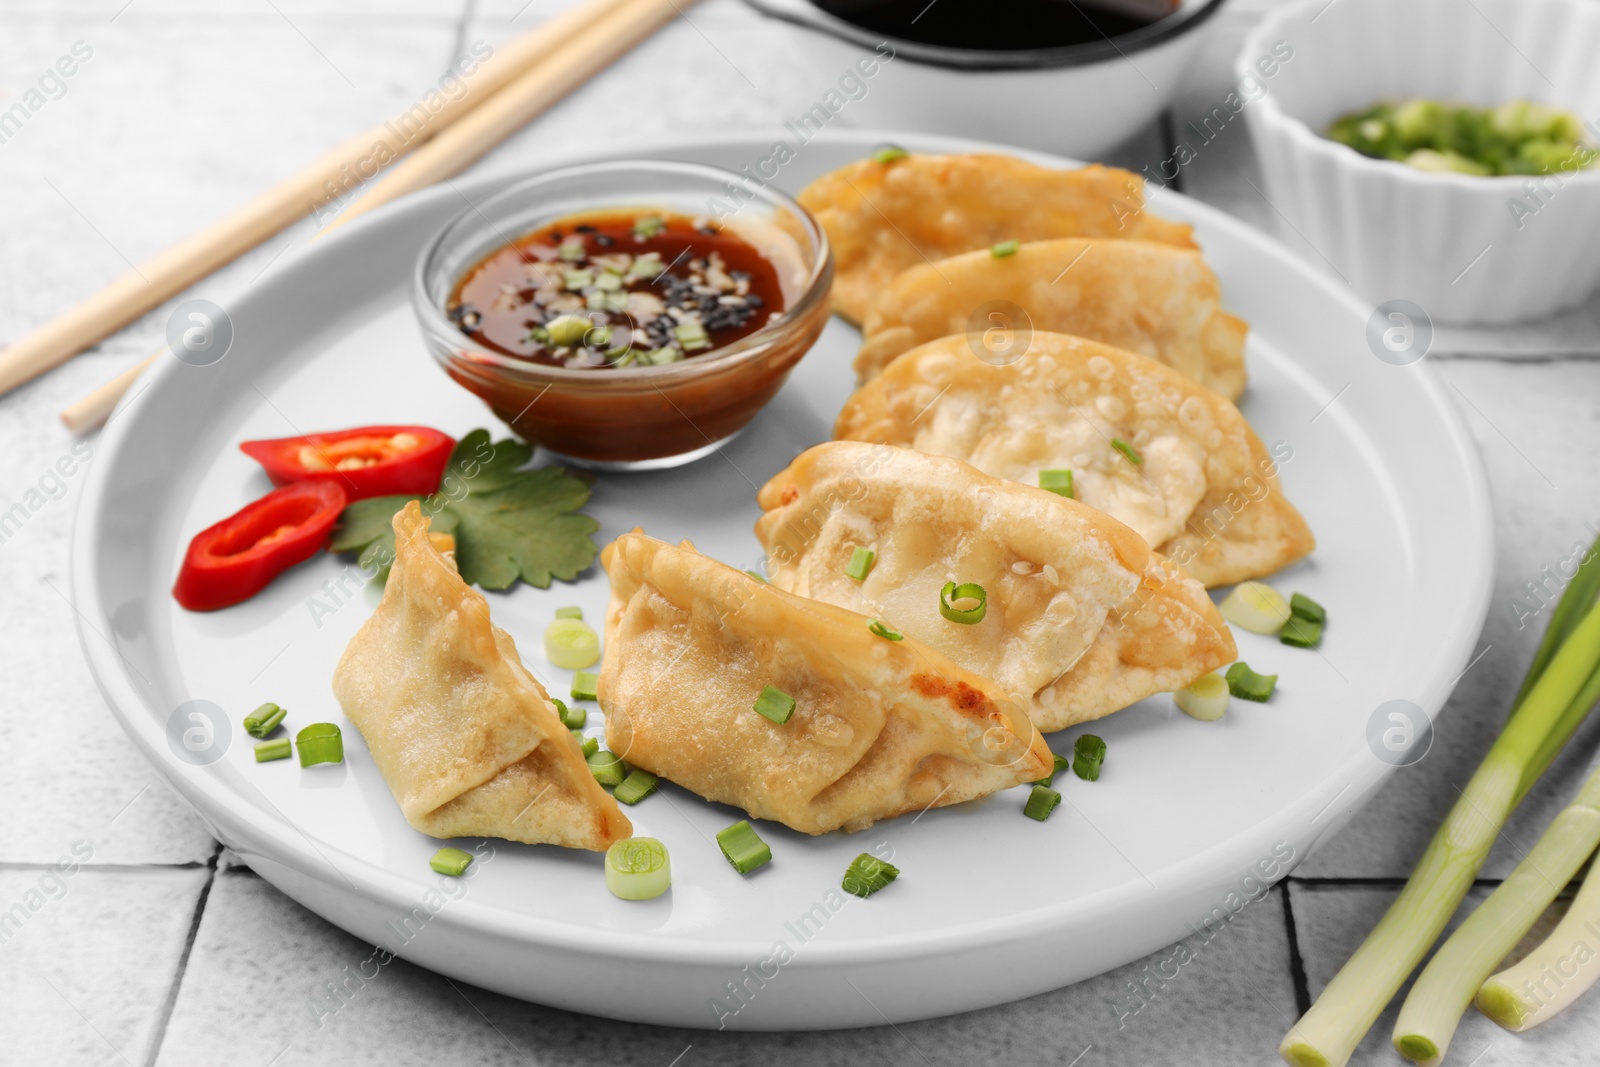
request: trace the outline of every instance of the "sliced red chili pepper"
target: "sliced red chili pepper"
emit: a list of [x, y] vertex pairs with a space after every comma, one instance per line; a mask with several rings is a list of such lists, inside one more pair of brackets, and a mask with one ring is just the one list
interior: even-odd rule
[[244, 442], [239, 447], [263, 466], [275, 485], [281, 486], [303, 481], [324, 479], [338, 481], [351, 501], [385, 495], [425, 495], [437, 490], [456, 441], [439, 431], [424, 426], [371, 426], [332, 432]]
[[266, 587], [279, 573], [317, 553], [327, 541], [335, 522], [347, 503], [346, 493], [337, 482], [316, 480], [277, 489], [196, 535], [190, 544], [172, 593], [181, 606], [193, 611], [208, 611], [240, 603]]

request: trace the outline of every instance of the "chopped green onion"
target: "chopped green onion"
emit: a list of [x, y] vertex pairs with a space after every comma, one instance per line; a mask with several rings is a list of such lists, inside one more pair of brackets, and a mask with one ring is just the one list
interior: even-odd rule
[[598, 752], [599, 743], [596, 738], [586, 736], [579, 731], [574, 729], [571, 732], [580, 745], [583, 754], [586, 760], [590, 756]]
[[1310, 622], [1322, 624], [1326, 622], [1326, 610], [1321, 604], [1299, 593], [1295, 593], [1290, 598], [1289, 605], [1291, 613]]
[[875, 635], [891, 641], [902, 641], [905, 635], [876, 620], [870, 620], [868, 626], [869, 631]]
[[843, 877], [841, 886], [845, 891], [862, 898], [869, 897], [895, 880], [900, 872], [897, 868], [866, 853], [862, 853], [851, 862]]
[[1291, 616], [1279, 636], [1282, 644], [1300, 648], [1315, 648], [1320, 642], [1324, 627], [1322, 623], [1309, 621], [1299, 616]]
[[300, 730], [296, 738], [300, 766], [305, 767], [323, 763], [343, 763], [342, 735], [339, 726], [329, 723], [313, 723]]
[[1059, 754], [1052, 753], [1053, 759], [1053, 769], [1049, 775], [1032, 783], [1036, 786], [1050, 787], [1053, 783], [1055, 776], [1062, 771], [1068, 769], [1071, 761]]
[[1125, 441], [1119, 438], [1112, 439], [1112, 447], [1124, 455], [1128, 460], [1136, 465], [1142, 464], [1143, 460], [1139, 453], [1129, 444]]
[[567, 618], [558, 618], [548, 625], [544, 633], [544, 646], [547, 658], [552, 665], [565, 669], [581, 669], [593, 666], [600, 658], [599, 635], [581, 619]]
[[1020, 242], [1016, 239], [1012, 239], [993, 245], [990, 250], [991, 254], [994, 258], [1004, 258], [1013, 255], [1019, 250]]
[[597, 700], [597, 675], [587, 671], [579, 670], [574, 673], [571, 684], [570, 691], [571, 698], [575, 700]]
[[580, 240], [570, 240], [562, 242], [558, 247], [558, 257], [565, 262], [576, 262], [583, 259], [586, 254], [585, 244]]
[[1024, 809], [1024, 814], [1038, 821], [1044, 822], [1059, 804], [1062, 798], [1060, 793], [1046, 786], [1036, 784], [1032, 788]]
[[711, 347], [711, 342], [703, 324], [697, 321], [684, 322], [673, 328], [674, 337], [686, 352], [699, 350]]
[[271, 702], [263, 704], [244, 718], [243, 724], [246, 731], [250, 736], [260, 739], [268, 737], [286, 717], [286, 710]]
[[557, 709], [559, 717], [564, 725], [573, 730], [580, 730], [587, 724], [587, 711], [580, 707], [571, 707], [559, 698], [552, 697], [551, 699]]
[[582, 619], [583, 615], [581, 607], [575, 606], [565, 606], [556, 609], [554, 617], [558, 619]]
[[742, 820], [717, 833], [716, 838], [719, 847], [725, 857], [739, 874], [746, 874], [769, 863], [772, 857], [769, 845], [761, 839], [747, 820]]
[[660, 274], [664, 266], [661, 261], [659, 253], [649, 252], [636, 258], [628, 268], [627, 277], [631, 280]]
[[455, 877], [461, 877], [473, 861], [474, 856], [463, 850], [452, 847], [444, 847], [439, 849], [429, 861], [430, 868], [439, 874]]
[[641, 769], [634, 768], [629, 770], [623, 781], [615, 787], [613, 795], [619, 803], [631, 805], [638, 803], [656, 791], [659, 784], [657, 776]]
[[564, 288], [573, 291], [579, 291], [593, 284], [595, 277], [593, 272], [589, 270], [574, 270], [565, 272], [563, 279]]
[[[974, 583], [965, 583], [958, 585], [954, 581], [945, 583], [940, 593], [940, 613], [946, 620], [965, 625], [971, 625], [982, 621], [986, 613], [986, 592], [981, 585]], [[976, 605], [969, 608], [956, 608], [952, 603], [958, 600], [976, 600]]]
[[1220, 673], [1210, 672], [1193, 681], [1188, 687], [1174, 692], [1173, 699], [1176, 706], [1186, 714], [1200, 721], [1217, 721], [1225, 713], [1229, 704], [1229, 685]]
[[292, 747], [291, 740], [287, 737], [258, 743], [254, 747], [255, 762], [265, 762], [289, 758], [292, 753]]
[[1106, 744], [1099, 736], [1091, 734], [1079, 735], [1074, 744], [1073, 769], [1075, 775], [1082, 780], [1091, 781], [1098, 780], [1106, 751]]
[[894, 145], [885, 145], [875, 150], [871, 157], [876, 163], [886, 164], [909, 156], [908, 150]]
[[586, 762], [593, 776], [601, 785], [613, 787], [620, 786], [627, 776], [627, 767], [621, 757], [610, 751], [597, 751], [586, 756]]
[[1069, 469], [1047, 469], [1038, 471], [1039, 487], [1067, 498], [1074, 498], [1073, 472]]
[[647, 216], [637, 219], [632, 228], [633, 234], [638, 237], [649, 238], [656, 236], [665, 231], [666, 225], [665, 220], [658, 216]]
[[1240, 582], [1224, 599], [1218, 609], [1228, 622], [1255, 633], [1269, 635], [1278, 633], [1290, 618], [1290, 605], [1278, 590], [1269, 584], [1258, 581]]
[[764, 584], [770, 584], [765, 576], [758, 571], [752, 569], [748, 569], [744, 572]]
[[582, 343], [592, 325], [588, 319], [582, 316], [568, 313], [560, 315], [549, 321], [544, 327], [549, 336], [551, 344], [557, 347], [573, 347]]
[[769, 685], [764, 687], [754, 704], [754, 710], [759, 714], [780, 725], [786, 724], [790, 719], [796, 706], [795, 698]]
[[858, 582], [864, 581], [872, 569], [875, 563], [875, 552], [871, 549], [859, 546], [854, 549], [850, 560], [845, 569], [846, 576]]
[[1241, 660], [1230, 666], [1225, 675], [1229, 691], [1234, 697], [1258, 702], [1266, 702], [1273, 693], [1278, 676], [1258, 674]]
[[607, 888], [618, 898], [626, 900], [644, 900], [658, 897], [671, 886], [670, 858], [666, 848], [659, 840], [646, 837], [633, 837], [614, 842], [606, 852], [605, 875]]
[[613, 292], [621, 290], [624, 284], [622, 276], [608, 271], [597, 276], [593, 283], [596, 288], [603, 291]]

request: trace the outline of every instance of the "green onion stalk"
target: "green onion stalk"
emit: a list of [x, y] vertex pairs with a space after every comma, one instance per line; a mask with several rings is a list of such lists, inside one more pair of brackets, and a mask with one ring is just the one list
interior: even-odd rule
[[1394, 1032], [1394, 1045], [1405, 1057], [1422, 1063], [1442, 1059], [1462, 1016], [1487, 977], [1525, 935], [1600, 845], [1600, 771], [1596, 771], [1505, 881], [1452, 934], [1424, 968], [1403, 1004]]
[[1547, 938], [1519, 963], [1490, 977], [1479, 990], [1476, 1000], [1478, 1010], [1504, 1028], [1521, 1032], [1548, 1021], [1583, 994], [1600, 976], [1600, 953], [1596, 953], [1594, 931], [1600, 930], [1600, 871], [1593, 866], [1567, 912]]
[[1592, 551], [1559, 602], [1508, 722], [1436, 833], [1408, 881], [1382, 919], [1279, 1046], [1282, 1058], [1295, 1067], [1341, 1067], [1439, 935], [1472, 885], [1505, 821], [1584, 719], [1595, 702], [1596, 667], [1600, 660], [1600, 608], [1594, 605], [1600, 589], [1600, 566]]

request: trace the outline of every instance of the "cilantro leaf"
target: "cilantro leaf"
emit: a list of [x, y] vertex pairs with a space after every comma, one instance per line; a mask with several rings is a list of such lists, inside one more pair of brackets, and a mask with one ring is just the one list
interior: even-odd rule
[[340, 515], [328, 545], [330, 552], [359, 552], [371, 543], [386, 536], [392, 540], [392, 518], [407, 503], [420, 497], [409, 495], [391, 495], [364, 499], [349, 504]]
[[580, 511], [591, 495], [588, 483], [560, 467], [519, 470], [532, 457], [532, 446], [512, 439], [492, 443], [488, 430], [478, 429], [462, 437], [453, 452], [438, 492], [428, 497], [388, 496], [355, 502], [346, 508], [330, 542], [330, 550], [359, 553], [359, 565], [385, 578], [393, 556], [392, 517], [412, 499], [421, 499], [424, 512], [432, 516], [431, 530], [452, 533], [456, 540], [456, 563], [464, 580], [487, 589], [506, 589], [520, 579], [539, 588], [548, 588], [553, 578], [571, 580], [592, 564], [598, 550], [590, 537], [600, 524]]

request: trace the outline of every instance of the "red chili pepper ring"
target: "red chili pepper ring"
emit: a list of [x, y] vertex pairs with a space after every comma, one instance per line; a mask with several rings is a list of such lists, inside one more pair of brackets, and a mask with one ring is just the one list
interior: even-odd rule
[[274, 491], [248, 505], [235, 514], [200, 532], [191, 541], [172, 593], [181, 606], [192, 611], [209, 611], [240, 603], [266, 587], [282, 571], [313, 556], [327, 542], [335, 522], [347, 503], [346, 492], [336, 481], [316, 480], [293, 484]]

